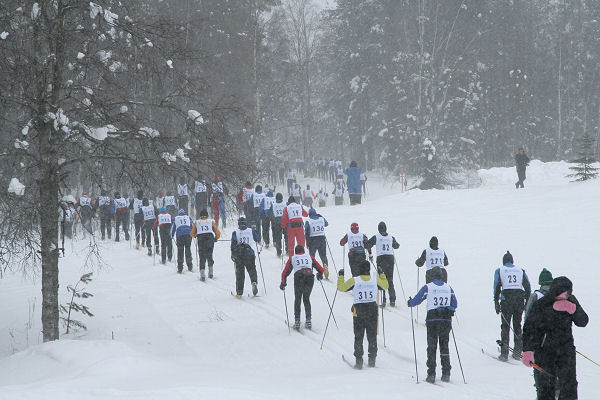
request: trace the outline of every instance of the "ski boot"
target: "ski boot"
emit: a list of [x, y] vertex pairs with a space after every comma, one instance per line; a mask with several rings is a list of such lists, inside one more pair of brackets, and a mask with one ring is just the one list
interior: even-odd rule
[[136, 242], [136, 248], [135, 246], [136, 250], [139, 250], [140, 246], [139, 242]]
[[152, 256], [152, 251], [151, 247], [148, 247], [148, 256]]
[[193, 272], [193, 267], [189, 266], [191, 267], [188, 267], [188, 271], [191, 272]]
[[305, 328], [311, 330], [312, 328], [312, 323], [310, 318], [307, 318], [305, 322]]
[[200, 280], [204, 282], [206, 279], [205, 273], [205, 269], [200, 269]]
[[326, 280], [329, 280], [329, 273], [328, 266], [327, 264], [323, 264], [324, 272], [324, 276]]
[[395, 308], [396, 306], [395, 301], [390, 301], [390, 307]]
[[444, 382], [449, 382], [450, 380], [450, 373], [448, 372], [442, 372], [441, 381]]
[[253, 296], [256, 296], [258, 292], [257, 282], [256, 284], [256, 282], [252, 282], [252, 290]]
[[357, 357], [356, 360], [354, 367], [355, 369], [360, 370], [362, 369], [363, 365], [363, 361], [362, 357]]
[[155, 253], [156, 255], [160, 255], [160, 249], [158, 245], [156, 245], [155, 248]]
[[430, 383], [434, 383], [435, 381], [435, 374], [428, 374], [425, 380], [426, 380], [426, 382]]
[[294, 329], [299, 330], [300, 328], [300, 318], [296, 318], [295, 321], [294, 325]]
[[368, 360], [368, 367], [372, 367], [371, 368], [375, 367], [375, 363], [376, 359], [375, 357], [369, 357]]
[[214, 274], [213, 273], [213, 265], [209, 265], [208, 270], [209, 270], [208, 274], [208, 278], [213, 279]]
[[265, 248], [267, 248], [268, 249], [270, 245], [271, 244], [267, 243], [265, 244]]
[[508, 361], [508, 354], [505, 354], [503, 353], [498, 356], [498, 360], [505, 362]]

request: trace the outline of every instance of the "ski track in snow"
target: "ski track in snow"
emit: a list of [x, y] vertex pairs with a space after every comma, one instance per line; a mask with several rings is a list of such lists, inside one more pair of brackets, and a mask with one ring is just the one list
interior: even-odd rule
[[[595, 268], [586, 251], [599, 235], [600, 220], [597, 205], [600, 181], [572, 184], [566, 179], [567, 163], [541, 163], [534, 161], [528, 171], [525, 190], [514, 190], [515, 168], [497, 168], [478, 172], [484, 184], [476, 189], [445, 191], [412, 191], [402, 194], [398, 185], [392, 185], [370, 175], [363, 205], [334, 207], [331, 195], [327, 207], [318, 210], [330, 221], [326, 231], [337, 269], [345, 265], [339, 241], [355, 220], [367, 236], [375, 235], [378, 221], [383, 220], [402, 247], [396, 251], [397, 263], [407, 297], [416, 294], [417, 269], [414, 262], [434, 234], [449, 257], [449, 281], [456, 293], [459, 307], [453, 325], [468, 385], [463, 383], [455, 348], [451, 338], [451, 384], [416, 385], [410, 313], [404, 302], [398, 276], [394, 277], [397, 294], [397, 309], [385, 311], [386, 349], [379, 326], [377, 367], [352, 371], [341, 361], [341, 353], [353, 362], [352, 296], [338, 293], [334, 308], [339, 330], [331, 319], [322, 351], [320, 345], [329, 311], [320, 283], [316, 282], [311, 296], [314, 332], [288, 333], [282, 292], [278, 289], [282, 265], [273, 248], [262, 250], [261, 259], [268, 292], [265, 296], [258, 260], [259, 298], [249, 298], [250, 282], [246, 275], [244, 298], [240, 300], [230, 295], [235, 283], [228, 242], [218, 242], [215, 249], [215, 280], [199, 281], [194, 257], [194, 273], [176, 274], [176, 263], [160, 264], [142, 250], [129, 249], [129, 242], [99, 242], [106, 265], [95, 272], [88, 289], [95, 297], [83, 301], [96, 316], [92, 318], [74, 316], [88, 325], [88, 331], [65, 336], [61, 341], [41, 344], [40, 281], [11, 274], [0, 280], [0, 301], [3, 318], [0, 322], [0, 399], [241, 399], [320, 399], [386, 396], [420, 398], [443, 395], [447, 399], [530, 399], [535, 397], [531, 368], [495, 361], [481, 351], [494, 355], [501, 325], [492, 302], [493, 274], [506, 250], [511, 250], [516, 264], [525, 268], [534, 289], [541, 269], [546, 266], [555, 276], [566, 275], [574, 281], [574, 292], [591, 318], [587, 328], [573, 328], [577, 349], [597, 361], [600, 357], [594, 342], [599, 330], [593, 303]], [[82, 273], [87, 239], [66, 244], [67, 257], [60, 260], [60, 303], [67, 303], [66, 285], [75, 283]], [[578, 356], [579, 398], [595, 398], [596, 366]], [[425, 308], [422, 304], [415, 327], [419, 377], [422, 382], [426, 375]], [[336, 278], [334, 263], [330, 260], [331, 282], [323, 282], [330, 300], [334, 299]], [[293, 322], [293, 281], [290, 275], [286, 292], [289, 316]], [[299, 179], [303, 189], [308, 182], [317, 193], [318, 179]], [[227, 228], [223, 238], [229, 239], [233, 228]], [[421, 270], [420, 284], [424, 284], [424, 274]]]

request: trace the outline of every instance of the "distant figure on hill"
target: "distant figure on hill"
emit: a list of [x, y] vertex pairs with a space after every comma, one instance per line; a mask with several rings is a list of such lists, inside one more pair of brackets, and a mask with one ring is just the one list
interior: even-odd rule
[[520, 188], [524, 188], [523, 182], [526, 178], [526, 168], [529, 164], [530, 159], [525, 153], [523, 148], [519, 148], [518, 152], [515, 156], [516, 168], [519, 180], [515, 184], [517, 189]]

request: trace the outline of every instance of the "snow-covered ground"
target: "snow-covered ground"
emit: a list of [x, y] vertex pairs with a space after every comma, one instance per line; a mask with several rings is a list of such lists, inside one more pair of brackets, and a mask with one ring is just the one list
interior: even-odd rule
[[[197, 273], [175, 274], [175, 264], [163, 266], [125, 242], [100, 242], [105, 265], [94, 273], [94, 281], [87, 287], [94, 297], [84, 301], [96, 316], [84, 319], [89, 330], [52, 343], [40, 344], [40, 280], [10, 274], [0, 281], [0, 399], [293, 399], [372, 398], [389, 395], [395, 398], [496, 399], [534, 399], [532, 371], [517, 363], [502, 363], [482, 354], [482, 348], [496, 356], [495, 340], [499, 338], [500, 321], [494, 310], [492, 299], [493, 274], [506, 250], [511, 250], [516, 264], [525, 268], [535, 288], [542, 267], [574, 280], [574, 292], [591, 318], [587, 328], [573, 328], [578, 350], [600, 361], [600, 352], [594, 342], [600, 333], [595, 305], [597, 264], [591, 251], [600, 233], [600, 216], [597, 205], [600, 181], [568, 184], [566, 163], [531, 163], [525, 190], [515, 190], [515, 168], [498, 168], [479, 172], [483, 185], [478, 189], [443, 191], [412, 191], [402, 194], [398, 185], [391, 186], [375, 176], [369, 178], [369, 195], [361, 206], [329, 206], [319, 210], [330, 222], [327, 232], [337, 268], [344, 264], [339, 240], [355, 220], [369, 237], [376, 232], [378, 222], [384, 220], [402, 247], [395, 253], [406, 296], [416, 293], [417, 271], [414, 262], [434, 234], [449, 256], [449, 281], [457, 295], [459, 306], [453, 325], [467, 383], [463, 384], [455, 349], [451, 341], [452, 383], [440, 385], [416, 384], [410, 313], [405, 304], [397, 275], [398, 309], [384, 312], [386, 348], [380, 325], [378, 367], [355, 372], [340, 360], [342, 353], [352, 360], [353, 346], [351, 296], [339, 293], [334, 307], [339, 329], [331, 322], [322, 351], [320, 345], [329, 310], [320, 284], [316, 283], [312, 295], [314, 332], [287, 334], [283, 294], [278, 288], [282, 264], [271, 248], [260, 255], [267, 289], [266, 295], [259, 275], [261, 297], [238, 300], [229, 294], [234, 288], [234, 276], [228, 242], [218, 242], [215, 252], [215, 279], [200, 283]], [[67, 246], [67, 257], [61, 260], [61, 304], [67, 301], [66, 285], [75, 283], [83, 272], [86, 239]], [[578, 356], [579, 398], [590, 399], [597, 395], [594, 380], [599, 368]], [[415, 329], [420, 380], [425, 376], [425, 309], [421, 308]], [[330, 262], [333, 280], [322, 284], [331, 301], [335, 291], [335, 266]], [[290, 278], [287, 293], [288, 309], [292, 314], [293, 284]]]

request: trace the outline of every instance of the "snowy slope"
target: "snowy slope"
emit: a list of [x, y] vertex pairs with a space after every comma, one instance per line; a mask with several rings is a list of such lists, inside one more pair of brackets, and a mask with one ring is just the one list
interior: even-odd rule
[[[574, 281], [574, 292], [591, 318], [587, 329], [574, 328], [577, 349], [597, 360], [600, 356], [593, 339], [600, 333], [597, 322], [598, 314], [593, 308], [595, 265], [588, 254], [600, 232], [596, 200], [600, 191], [600, 181], [572, 185], [564, 178], [566, 167], [563, 163], [531, 163], [525, 190], [514, 190], [515, 169], [494, 169], [480, 172], [484, 185], [477, 189], [449, 191], [413, 191], [403, 194], [370, 176], [371, 194], [362, 206], [325, 207], [319, 211], [331, 222], [327, 232], [337, 269], [344, 264], [338, 242], [354, 220], [368, 236], [375, 234], [378, 221], [383, 220], [402, 246], [396, 254], [406, 296], [416, 293], [417, 269], [413, 263], [434, 233], [449, 256], [449, 281], [458, 296], [459, 308], [453, 325], [468, 385], [463, 384], [453, 343], [451, 347], [452, 374], [451, 383], [440, 386], [415, 384], [410, 312], [403, 303], [399, 280], [395, 276], [399, 308], [385, 312], [386, 349], [380, 326], [378, 368], [354, 371], [341, 361], [342, 353], [352, 360], [353, 343], [350, 295], [338, 294], [334, 309], [339, 329], [331, 322], [322, 351], [320, 344], [329, 310], [320, 284], [316, 283], [312, 295], [314, 332], [287, 334], [283, 294], [278, 288], [281, 265], [272, 248], [260, 254], [267, 287], [266, 296], [259, 273], [261, 297], [238, 300], [229, 294], [234, 288], [233, 268], [227, 242], [219, 242], [215, 252], [215, 279], [202, 284], [193, 273], [175, 274], [175, 264], [163, 266], [125, 243], [101, 242], [105, 265], [96, 273], [88, 289], [96, 296], [87, 302], [95, 316], [87, 319], [88, 332], [68, 336], [56, 343], [40, 344], [40, 281], [12, 275], [0, 280], [0, 357], [0, 399], [157, 399], [174, 398], [261, 399], [340, 398], [347, 395], [369, 398], [386, 394], [406, 398], [426, 398], [443, 394], [446, 399], [534, 399], [531, 371], [520, 364], [503, 364], [481, 353], [482, 347], [495, 356], [501, 321], [493, 311], [492, 292], [493, 274], [507, 248], [514, 254], [515, 263], [525, 268], [535, 288], [540, 270], [547, 266], [555, 276], [565, 274]], [[66, 302], [66, 286], [76, 281], [83, 272], [86, 241], [79, 239], [61, 262], [61, 302]], [[596, 366], [578, 357], [580, 398], [595, 398], [592, 380], [597, 374]], [[415, 326], [420, 379], [425, 378], [425, 343], [424, 307]], [[334, 279], [322, 284], [331, 302], [335, 291]], [[291, 316], [293, 300], [292, 281], [288, 279], [287, 304]], [[330, 262], [333, 279], [336, 267]]]

